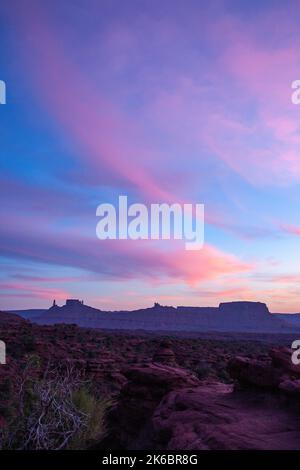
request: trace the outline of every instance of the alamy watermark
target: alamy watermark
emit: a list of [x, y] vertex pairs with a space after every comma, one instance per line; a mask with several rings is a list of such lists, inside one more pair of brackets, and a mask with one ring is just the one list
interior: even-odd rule
[[127, 197], [123, 195], [119, 197], [118, 209], [113, 204], [103, 203], [98, 206], [95, 214], [102, 219], [97, 223], [96, 232], [97, 236], [100, 240], [113, 239], [127, 239], [136, 240], [140, 239], [163, 240], [168, 240], [172, 239], [185, 241], [185, 250], [199, 250], [203, 247], [204, 241], [204, 204], [181, 204], [177, 203], [171, 204], [164, 203], [158, 204], [150, 204], [149, 208], [144, 204], [136, 203], [129, 205]]
[[6, 105], [6, 83], [2, 80], [0, 80], [0, 104], [4, 105], [5, 103]]
[[294, 91], [292, 92], [291, 99], [292, 103], [296, 105], [300, 104], [300, 80], [294, 80], [291, 85], [291, 87]]
[[294, 340], [291, 346], [291, 349], [295, 350], [293, 351], [291, 356], [291, 360], [294, 365], [299, 365], [300, 363], [300, 340]]
[[0, 364], [6, 364], [6, 345], [4, 341], [0, 340]]

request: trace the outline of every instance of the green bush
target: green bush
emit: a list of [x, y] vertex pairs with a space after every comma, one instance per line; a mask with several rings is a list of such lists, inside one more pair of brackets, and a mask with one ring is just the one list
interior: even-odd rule
[[105, 415], [108, 409], [111, 405], [111, 400], [100, 398], [96, 399], [87, 388], [81, 388], [81, 389], [74, 391], [72, 398], [75, 407], [87, 416], [87, 424], [85, 429], [73, 439], [69, 446], [70, 449], [81, 449], [86, 447], [97, 441], [99, 441], [103, 438], [106, 431], [105, 422]]

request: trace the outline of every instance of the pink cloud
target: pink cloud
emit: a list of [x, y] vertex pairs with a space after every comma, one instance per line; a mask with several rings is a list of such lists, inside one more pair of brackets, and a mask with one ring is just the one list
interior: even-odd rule
[[31, 298], [51, 300], [54, 299], [63, 300], [71, 296], [67, 291], [61, 289], [53, 288], [48, 288], [37, 286], [36, 283], [25, 283], [8, 282], [4, 283], [0, 283], [0, 297], [6, 298], [7, 297], [15, 297], [17, 292], [21, 297]]
[[300, 236], [300, 227], [293, 225], [285, 224], [281, 224], [281, 229], [285, 232], [293, 235]]
[[94, 171], [100, 172], [103, 168], [109, 171], [113, 182], [126, 183], [135, 188], [147, 197], [160, 199], [166, 201], [173, 200], [174, 196], [168, 191], [166, 181], [160, 181], [158, 175], [152, 174], [146, 162], [158, 161], [163, 155], [158, 156], [150, 143], [146, 141], [136, 124], [127, 117], [108, 100], [102, 94], [75, 63], [70, 60], [62, 45], [57, 39], [55, 32], [50, 26], [44, 11], [40, 9], [38, 3], [33, 1], [30, 8], [21, 9], [17, 18], [17, 23], [24, 38], [33, 37], [39, 37], [38, 43], [28, 43], [29, 50], [34, 46], [34, 52], [30, 59], [22, 57], [26, 64], [31, 70], [34, 89], [60, 126], [69, 133], [70, 138], [78, 145], [78, 157]]
[[27, 219], [27, 228], [23, 225], [21, 240], [19, 237], [20, 225], [16, 222], [6, 226], [1, 226], [2, 252], [4, 256], [11, 256], [22, 259], [29, 259], [40, 262], [79, 268], [88, 272], [97, 273], [101, 278], [110, 279], [141, 279], [153, 282], [167, 282], [171, 283], [183, 281], [191, 285], [217, 278], [223, 275], [248, 271], [253, 268], [250, 264], [241, 261], [234, 256], [207, 244], [201, 250], [192, 252], [185, 251], [183, 242], [177, 242], [163, 241], [158, 243], [150, 240], [108, 240], [102, 241], [65, 230], [63, 233], [47, 232], [47, 224], [37, 225], [32, 231], [32, 224]]

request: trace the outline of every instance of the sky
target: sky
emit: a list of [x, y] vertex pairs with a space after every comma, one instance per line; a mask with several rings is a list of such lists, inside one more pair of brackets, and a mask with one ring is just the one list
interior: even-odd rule
[[[47, 308], [55, 300], [61, 305], [67, 297], [84, 299], [87, 304], [104, 309], [131, 309], [150, 306], [155, 300], [164, 305], [214, 306], [223, 301], [245, 300], [266, 302], [272, 312], [300, 312], [300, 211], [300, 107], [291, 102], [291, 83], [300, 77], [300, 1], [169, 0], [2, 0], [0, 8], [0, 79], [6, 82], [7, 103], [0, 106], [0, 195], [1, 199], [0, 250], [0, 309]], [[200, 251], [186, 251], [181, 240], [99, 240], [96, 236], [96, 207], [103, 202], [117, 205], [119, 195], [127, 195], [130, 203], [200, 203], [205, 205], [205, 244]]]

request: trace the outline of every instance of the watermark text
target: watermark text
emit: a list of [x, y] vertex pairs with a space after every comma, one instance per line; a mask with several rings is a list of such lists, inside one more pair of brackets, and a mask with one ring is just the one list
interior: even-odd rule
[[2, 103], [2, 105], [6, 104], [6, 83], [2, 80], [0, 80], [0, 106]]
[[6, 345], [4, 341], [0, 340], [0, 364], [6, 364]]
[[96, 212], [96, 216], [100, 218], [96, 228], [96, 235], [100, 240], [113, 239], [127, 239], [136, 240], [140, 239], [163, 240], [184, 240], [186, 250], [198, 250], [202, 248], [204, 243], [204, 204], [181, 204], [177, 203], [171, 204], [164, 203], [160, 204], [150, 204], [149, 209], [146, 205], [138, 203], [128, 205], [127, 196], [123, 195], [119, 197], [118, 209], [113, 204], [103, 203], [98, 206]]

